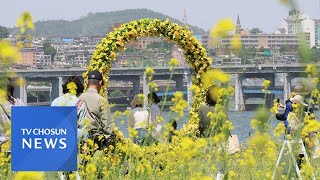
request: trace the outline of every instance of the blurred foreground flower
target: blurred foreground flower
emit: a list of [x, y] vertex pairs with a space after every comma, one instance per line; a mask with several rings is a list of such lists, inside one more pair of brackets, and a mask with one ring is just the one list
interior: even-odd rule
[[316, 66], [313, 64], [308, 64], [306, 69], [306, 73], [307, 73], [309, 78], [314, 77], [316, 77], [318, 73], [317, 70]]
[[17, 172], [13, 179], [14, 180], [44, 180], [44, 174], [40, 172]]
[[71, 94], [72, 94], [76, 95], [77, 93], [76, 89], [77, 91], [77, 85], [73, 82], [71, 82], [67, 84], [67, 88]]
[[145, 75], [152, 76], [155, 72], [153, 68], [149, 67], [147, 67], [144, 73]]
[[22, 28], [20, 29], [22, 34], [24, 34], [27, 28], [30, 28], [28, 29], [33, 30], [34, 28], [33, 21], [32, 23], [33, 19], [33, 17], [29, 12], [25, 12], [21, 14], [19, 18], [17, 23], [17, 27], [18, 27]]
[[231, 40], [231, 44], [232, 48], [236, 50], [240, 50], [242, 46], [241, 39], [240, 35], [236, 34], [236, 36], [235, 34]]
[[2, 40], [1, 42], [0, 40], [0, 59], [2, 64], [7, 65], [10, 63], [11, 63], [17, 60], [18, 59], [19, 59], [18, 51], [13, 47], [12, 47], [8, 41], [6, 41]]
[[229, 35], [227, 34], [231, 31], [234, 31], [236, 27], [235, 23], [233, 22], [231, 18], [225, 18], [227, 19], [223, 19], [219, 21], [218, 22], [212, 29], [210, 32], [210, 35], [213, 37], [225, 37]]
[[207, 72], [202, 76], [203, 87], [206, 89], [213, 85], [214, 85], [218, 82], [222, 83], [226, 83], [230, 81], [230, 76], [219, 69], [215, 69]]
[[175, 112], [177, 113], [179, 117], [183, 117], [183, 112], [186, 107], [187, 109], [188, 103], [183, 98], [183, 93], [178, 91], [179, 92], [174, 93], [174, 97], [172, 99], [172, 103], [173, 101], [174, 105], [170, 107], [170, 110]]
[[179, 61], [175, 58], [173, 58], [169, 61], [169, 65], [173, 66], [174, 67], [178, 66], [179, 65]]
[[271, 83], [271, 81], [269, 80], [265, 80], [262, 84], [262, 89], [266, 90], [270, 87]]

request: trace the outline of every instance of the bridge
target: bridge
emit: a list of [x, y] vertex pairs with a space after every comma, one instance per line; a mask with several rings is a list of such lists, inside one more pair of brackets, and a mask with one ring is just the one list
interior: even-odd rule
[[[306, 73], [304, 73], [307, 66], [306, 64], [262, 64], [260, 65], [240, 65], [234, 66], [226, 65], [211, 67], [214, 69], [220, 69], [227, 73], [235, 75], [235, 110], [245, 110], [245, 103], [244, 94], [257, 94], [262, 93], [261, 89], [258, 86], [249, 88], [243, 87], [242, 82], [248, 78], [262, 78], [271, 81], [271, 86], [275, 87], [275, 74], [280, 73], [284, 74], [284, 85], [281, 92], [280, 87], [270, 91], [272, 95], [284, 94], [284, 99], [287, 99], [291, 90], [291, 80], [298, 77], [306, 77]], [[68, 77], [74, 75], [82, 76], [86, 69], [37, 69], [33, 70], [15, 70], [15, 75], [8, 73], [12, 78], [22, 78], [29, 82], [46, 82], [50, 83], [52, 88], [50, 101], [58, 96], [62, 95], [62, 83]], [[132, 94], [137, 94], [141, 92], [141, 85], [144, 92], [148, 92], [148, 81], [144, 74], [145, 68], [111, 68], [109, 75], [109, 81], [124, 81], [132, 83], [133, 90]], [[193, 69], [186, 67], [177, 67], [174, 71], [172, 80], [175, 82], [175, 91], [185, 91], [185, 82], [190, 85], [191, 78], [190, 76], [194, 73]], [[165, 80], [169, 79], [171, 72], [168, 68], [154, 68], [155, 72], [152, 80]], [[27, 103], [26, 89], [25, 85], [21, 85], [15, 89], [17, 89], [15, 95]], [[0, 71], [0, 76], [7, 72]], [[320, 69], [320, 63], [315, 65]]]
[[262, 94], [266, 93], [275, 94], [279, 94], [283, 95], [284, 93], [283, 86], [278, 86], [270, 87], [264, 92], [261, 87], [262, 86], [243, 86], [243, 91], [242, 89], [243, 93], [250, 94]]

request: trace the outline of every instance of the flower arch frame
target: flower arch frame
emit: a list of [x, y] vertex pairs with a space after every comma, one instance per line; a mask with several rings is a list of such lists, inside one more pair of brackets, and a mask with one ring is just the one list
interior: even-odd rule
[[[108, 74], [111, 68], [111, 61], [115, 59], [118, 53], [124, 50], [126, 44], [133, 40], [137, 40], [138, 37], [148, 36], [153, 37], [162, 37], [167, 41], [172, 42], [179, 46], [183, 50], [187, 62], [194, 71], [192, 77], [193, 89], [193, 101], [190, 113], [190, 118], [188, 122], [180, 131], [181, 135], [184, 135], [196, 132], [199, 120], [197, 113], [201, 102], [204, 102], [204, 92], [205, 90], [202, 86], [201, 79], [204, 73], [211, 69], [212, 60], [207, 55], [206, 50], [189, 29], [188, 27], [184, 28], [177, 24], [171, 22], [168, 20], [153, 19], [147, 18], [129, 22], [124, 24], [118, 28], [116, 28], [105, 37], [97, 47], [91, 59], [90, 64], [83, 76], [86, 81], [89, 74], [87, 73], [93, 70], [99, 70], [103, 75], [104, 82], [108, 81]], [[107, 85], [101, 88], [100, 95], [106, 96], [106, 91]], [[115, 131], [119, 139], [123, 139], [123, 135], [116, 128]]]

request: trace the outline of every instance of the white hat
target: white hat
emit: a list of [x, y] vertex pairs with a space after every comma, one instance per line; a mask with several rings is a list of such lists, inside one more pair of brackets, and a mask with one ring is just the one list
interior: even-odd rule
[[304, 95], [308, 94], [305, 90], [305, 88], [303, 86], [299, 85], [298, 85], [294, 87], [294, 91], [290, 94], [295, 95]]
[[143, 100], [144, 99], [138, 96], [140, 95], [136, 94], [130, 104], [133, 108], [136, 108], [136, 105], [142, 105], [143, 106], [144, 105]]
[[294, 103], [299, 103], [305, 106], [309, 106], [308, 105], [304, 103], [303, 98], [301, 95], [296, 95], [292, 98], [290, 98], [290, 101]]

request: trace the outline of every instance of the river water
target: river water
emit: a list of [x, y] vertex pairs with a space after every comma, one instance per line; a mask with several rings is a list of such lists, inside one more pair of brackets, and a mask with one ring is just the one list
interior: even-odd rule
[[[252, 130], [250, 124], [251, 119], [254, 117], [255, 111], [246, 111], [242, 112], [228, 111], [228, 116], [231, 122], [233, 123], [234, 129], [231, 133], [233, 134], [237, 134], [239, 139], [240, 143], [245, 143], [247, 140], [249, 136], [250, 131]], [[127, 138], [128, 136], [128, 131], [127, 129], [128, 127], [126, 118], [122, 117], [123, 118], [116, 118], [115, 121], [116, 124], [124, 134]], [[282, 121], [278, 121], [274, 116], [270, 122], [270, 124], [273, 128], [277, 126], [278, 123], [283, 123]], [[187, 116], [182, 119], [182, 120], [178, 122], [178, 129], [182, 128], [183, 124], [187, 122], [188, 118]], [[169, 114], [166, 112], [162, 113], [162, 114], [166, 120], [167, 121], [169, 121], [173, 116]], [[316, 112], [317, 116], [318, 112]]]

